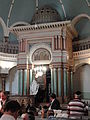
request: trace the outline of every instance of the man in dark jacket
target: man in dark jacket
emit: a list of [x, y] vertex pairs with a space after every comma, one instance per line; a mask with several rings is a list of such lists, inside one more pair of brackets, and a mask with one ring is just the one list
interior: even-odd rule
[[53, 92], [50, 96], [50, 103], [51, 101], [49, 108], [49, 109], [53, 109], [57, 110], [60, 109], [60, 103], [56, 98], [56, 96]]

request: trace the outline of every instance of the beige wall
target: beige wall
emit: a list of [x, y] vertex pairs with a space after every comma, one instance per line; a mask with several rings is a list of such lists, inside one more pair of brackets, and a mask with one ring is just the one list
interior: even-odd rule
[[81, 90], [79, 91], [83, 92], [83, 97], [87, 99], [90, 99], [90, 65], [86, 64], [84, 64], [84, 65], [78, 68], [74, 74], [74, 82], [73, 80], [74, 84], [74, 91]]

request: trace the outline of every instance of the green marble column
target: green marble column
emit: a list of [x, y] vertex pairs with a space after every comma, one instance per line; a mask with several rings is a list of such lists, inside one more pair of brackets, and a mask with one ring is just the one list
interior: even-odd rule
[[61, 84], [61, 68], [58, 68], [58, 96], [61, 96], [61, 87], [62, 89]]
[[69, 84], [69, 78], [68, 80], [69, 76], [69, 72], [67, 70], [67, 97], [69, 94], [69, 90], [70, 84], [69, 86], [70, 82]]
[[[30, 78], [29, 76], [29, 82], [31, 85], [32, 81], [32, 69], [30, 69], [29, 74]], [[29, 86], [30, 86], [30, 85], [29, 84]]]
[[71, 93], [73, 96], [73, 72], [71, 70]]
[[19, 76], [18, 81], [18, 94], [21, 95], [23, 94], [23, 90], [22, 83], [22, 70], [18, 70], [18, 78]]
[[54, 78], [53, 73], [53, 69], [51, 67], [51, 93], [53, 93], [54, 91], [53, 85], [54, 87], [53, 82]]
[[30, 81], [31, 84], [32, 80], [32, 69], [30, 69], [29, 74], [30, 78], [29, 82]]
[[54, 69], [54, 92], [56, 95], [57, 97], [57, 71], [55, 67]]
[[24, 70], [24, 95], [27, 95], [27, 70]]
[[64, 79], [64, 96], [67, 96], [67, 72], [65, 67], [64, 69], [64, 77], [63, 75]]

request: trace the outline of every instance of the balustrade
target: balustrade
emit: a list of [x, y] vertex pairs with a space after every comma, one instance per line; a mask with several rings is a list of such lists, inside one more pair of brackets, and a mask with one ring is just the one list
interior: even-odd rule
[[13, 54], [17, 54], [18, 52], [18, 44], [5, 43], [1, 42], [0, 45], [0, 52]]
[[90, 41], [88, 40], [80, 40], [82, 41], [77, 41], [73, 42], [73, 52], [79, 51], [83, 50], [90, 49]]

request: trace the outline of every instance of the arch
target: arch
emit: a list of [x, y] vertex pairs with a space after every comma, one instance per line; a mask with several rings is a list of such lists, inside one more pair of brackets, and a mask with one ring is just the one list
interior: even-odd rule
[[90, 64], [86, 63], [82, 63], [84, 64], [79, 64], [76, 69], [76, 70], [73, 75], [73, 86], [74, 84], [73, 89], [74, 92], [78, 90], [80, 90], [81, 91], [83, 96], [82, 95], [83, 99], [90, 99], [90, 95], [89, 97], [90, 91], [89, 93], [90, 89], [90, 85], [89, 87], [90, 83]]
[[9, 35], [9, 32], [6, 26], [6, 25], [1, 17], [0, 18], [0, 23], [2, 26], [5, 38], [6, 37], [10, 36]]
[[31, 25], [29, 23], [21, 21], [20, 21], [18, 22], [17, 22], [11, 25], [10, 28], [13, 27], [19, 26], [24, 25], [22, 26]]
[[89, 16], [86, 14], [81, 14], [77, 16], [71, 21], [73, 22], [71, 22], [74, 27], [76, 23], [77, 25], [77, 21], [78, 23], [82, 18], [86, 18], [90, 20], [90, 16]]
[[82, 62], [84, 63], [77, 64], [74, 69], [74, 72], [80, 67], [84, 65], [89, 65], [89, 63], [87, 62]]
[[[17, 74], [19, 72], [17, 71], [17, 66], [13, 66], [9, 71], [9, 74], [8, 74], [8, 79], [6, 84], [7, 87], [9, 87], [9, 90], [11, 94], [15, 94], [18, 93], [18, 74]], [[15, 88], [14, 85], [16, 85]], [[9, 85], [8, 84], [9, 84]], [[8, 85], [8, 86], [7, 85]], [[14, 91], [14, 92], [13, 92]]]
[[13, 67], [9, 69], [9, 75], [12, 70], [16, 71], [17, 67], [18, 66], [13, 66]]
[[[36, 50], [40, 48], [44, 48], [44, 49], [48, 50], [51, 56], [51, 60], [48, 60], [46, 64], [50, 64], [52, 60], [52, 53], [50, 48], [49, 45], [48, 45], [44, 43], [40, 43], [42, 44], [37, 44], [33, 45], [33, 46], [30, 50], [30, 61], [33, 65], [32, 58], [33, 54]], [[43, 62], [42, 65], [44, 63], [44, 59], [42, 62]], [[40, 64], [38, 63], [40, 62], [36, 63], [36, 64]]]

